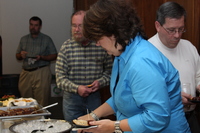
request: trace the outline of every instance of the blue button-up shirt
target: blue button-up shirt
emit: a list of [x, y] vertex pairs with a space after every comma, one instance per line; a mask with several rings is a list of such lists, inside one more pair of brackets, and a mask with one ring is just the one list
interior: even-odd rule
[[[111, 106], [115, 112], [118, 120], [127, 119], [132, 132], [124, 132], [127, 133], [148, 133], [152, 132], [173, 133], [185, 133], [190, 132], [190, 130], [184, 114], [183, 107], [181, 99], [181, 93], [179, 77], [178, 72], [172, 65], [167, 58], [162, 55], [152, 44], [145, 40], [140, 37], [142, 36], [136, 36], [134, 40], [131, 40], [129, 44], [124, 51], [120, 56], [115, 58], [112, 71], [110, 88], [112, 97], [106, 102]], [[117, 75], [119, 72], [119, 79], [117, 82]]]

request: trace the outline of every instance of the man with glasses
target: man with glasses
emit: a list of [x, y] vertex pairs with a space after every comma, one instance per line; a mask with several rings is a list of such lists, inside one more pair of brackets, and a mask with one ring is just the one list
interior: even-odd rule
[[60, 50], [57, 58], [56, 65], [56, 80], [58, 88], [64, 89], [63, 100], [63, 111], [65, 119], [70, 122], [74, 119], [78, 118], [80, 116], [84, 115], [100, 106], [101, 104], [99, 89], [105, 86], [109, 85], [112, 66], [112, 56], [108, 55], [106, 51], [103, 48], [96, 46], [96, 43], [85, 38], [82, 33], [82, 27], [83, 19], [85, 15], [85, 11], [80, 10], [72, 14], [71, 21], [71, 28], [72, 38], [65, 41]]
[[175, 68], [179, 71], [180, 79], [181, 83], [190, 83], [191, 93], [192, 94], [187, 94], [183, 92], [181, 93], [184, 106], [185, 115], [190, 126], [192, 133], [199, 133], [200, 129], [198, 123], [194, 110], [196, 106], [197, 105], [189, 101], [191, 98], [196, 96], [196, 91], [200, 91], [200, 60], [199, 55], [196, 48], [187, 40], [181, 39], [183, 33], [186, 31], [184, 27], [185, 25], [186, 16], [186, 12], [184, 8], [180, 5], [178, 3], [172, 2], [166, 2], [160, 6], [157, 12], [157, 17], [155, 23], [155, 27], [157, 31], [157, 34], [156, 34], [148, 40], [156, 47], [171, 61]]

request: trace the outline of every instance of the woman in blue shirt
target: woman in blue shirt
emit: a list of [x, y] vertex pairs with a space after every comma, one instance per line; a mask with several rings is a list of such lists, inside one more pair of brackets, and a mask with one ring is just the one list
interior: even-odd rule
[[[100, 0], [94, 4], [85, 15], [83, 28], [84, 28], [84, 37], [97, 41], [96, 45], [104, 48], [108, 54], [115, 56], [112, 72], [110, 87], [111, 97], [102, 105], [91, 113], [90, 114], [94, 120], [98, 120], [98, 118], [107, 116], [112, 114], [116, 114], [117, 121], [113, 121], [106, 119], [90, 122], [91, 125], [97, 125], [98, 127], [83, 131], [98, 133], [110, 133], [114, 132], [121, 133], [119, 132], [130, 133], [149, 133], [153, 132], [172, 133], [190, 133], [190, 130], [184, 114], [181, 98], [181, 92], [178, 72], [172, 65], [165, 56], [162, 55], [152, 44], [147, 41], [139, 19], [132, 6], [133, 5], [126, 0]], [[88, 116], [83, 116], [78, 119], [88, 119]]]

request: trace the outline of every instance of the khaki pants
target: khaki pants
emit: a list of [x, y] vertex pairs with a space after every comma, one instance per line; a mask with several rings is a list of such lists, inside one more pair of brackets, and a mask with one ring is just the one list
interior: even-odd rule
[[48, 105], [48, 101], [50, 93], [51, 79], [51, 74], [50, 67], [48, 66], [37, 69], [38, 70], [33, 71], [29, 72], [29, 71], [22, 70], [21, 75], [20, 73], [19, 83], [18, 87], [21, 95], [21, 97], [26, 98], [31, 98], [29, 97], [36, 99], [39, 104], [43, 106], [44, 106]]

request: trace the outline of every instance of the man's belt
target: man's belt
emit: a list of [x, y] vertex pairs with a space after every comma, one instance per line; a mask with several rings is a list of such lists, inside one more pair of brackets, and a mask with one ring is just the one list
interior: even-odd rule
[[35, 68], [27, 69], [23, 69], [26, 71], [30, 71], [28, 72], [34, 71], [41, 68], [48, 66], [46, 65], [42, 65], [44, 66], [40, 66]]

